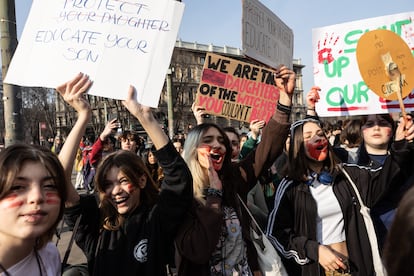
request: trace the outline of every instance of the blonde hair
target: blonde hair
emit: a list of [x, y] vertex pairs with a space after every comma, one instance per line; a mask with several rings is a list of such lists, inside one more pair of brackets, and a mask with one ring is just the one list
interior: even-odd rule
[[[203, 190], [209, 187], [209, 179], [205, 168], [201, 167], [198, 158], [198, 153], [197, 149], [200, 145], [200, 142], [205, 132], [211, 128], [215, 128], [219, 131], [222, 136], [224, 140], [224, 144], [226, 148], [226, 154], [225, 159], [223, 162], [223, 167], [229, 168], [227, 166], [231, 164], [231, 149], [230, 144], [226, 135], [224, 131], [218, 126], [214, 124], [210, 123], [205, 123], [196, 126], [189, 132], [185, 141], [182, 156], [190, 170], [193, 178], [193, 186], [194, 198], [201, 202], [201, 203], [205, 204], [205, 200], [203, 194]], [[219, 174], [221, 174], [224, 172], [222, 167], [222, 169]]]
[[201, 203], [205, 204], [205, 201], [203, 197], [203, 190], [209, 186], [209, 180], [204, 170], [201, 166], [198, 160], [198, 154], [197, 149], [199, 146], [199, 142], [204, 132], [204, 131], [197, 132], [193, 129], [189, 134], [184, 144], [184, 148], [182, 154], [183, 158], [187, 164], [191, 172], [193, 179], [193, 188], [194, 198], [201, 202]]

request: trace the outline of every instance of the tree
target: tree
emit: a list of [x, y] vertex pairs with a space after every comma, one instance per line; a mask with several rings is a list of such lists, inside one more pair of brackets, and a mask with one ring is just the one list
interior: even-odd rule
[[39, 135], [40, 134], [39, 127], [40, 122], [46, 122], [47, 129], [42, 131], [42, 136], [46, 137], [50, 136], [54, 137], [56, 134], [56, 123], [55, 96], [55, 92], [50, 89], [39, 87], [36, 88], [32, 87], [22, 87], [22, 116], [24, 121], [25, 137], [26, 142], [40, 144]]

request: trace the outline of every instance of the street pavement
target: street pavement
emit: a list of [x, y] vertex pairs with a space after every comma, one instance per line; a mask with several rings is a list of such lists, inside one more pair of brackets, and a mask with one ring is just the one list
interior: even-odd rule
[[[72, 232], [68, 230], [68, 226], [64, 225], [63, 231], [60, 236], [57, 246], [60, 253], [61, 258], [62, 262], [65, 255], [65, 253], [68, 249], [68, 244], [69, 244], [72, 233]], [[81, 249], [77, 246], [75, 242], [74, 241], [72, 247], [68, 260], [67, 264], [75, 264], [86, 263], [86, 258]], [[55, 235], [53, 241], [56, 245], [56, 243], [58, 239]], [[59, 224], [59, 228], [60, 226], [62, 224]]]

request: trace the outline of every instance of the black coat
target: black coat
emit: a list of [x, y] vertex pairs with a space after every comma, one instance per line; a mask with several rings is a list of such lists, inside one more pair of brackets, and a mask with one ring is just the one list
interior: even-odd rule
[[[269, 216], [267, 232], [272, 243], [285, 259], [285, 264], [291, 275], [315, 276], [324, 275], [323, 268], [319, 265], [318, 258], [317, 225], [316, 227], [317, 210], [316, 203], [307, 184], [302, 182], [297, 183], [285, 178], [280, 184], [276, 192], [275, 207]], [[360, 206], [353, 190], [343, 174], [338, 173], [333, 184], [333, 191], [340, 205], [343, 215], [345, 232], [350, 264], [353, 276], [374, 276], [374, 271], [370, 245], [364, 221], [360, 211]], [[395, 149], [382, 168], [372, 169], [355, 165], [345, 165], [344, 167], [357, 186], [363, 201], [368, 207], [372, 207], [388, 193], [398, 188], [402, 184], [403, 175], [400, 169], [403, 163], [408, 157], [409, 152], [405, 141], [395, 142]], [[292, 260], [296, 260], [296, 265], [292, 265]]]
[[155, 153], [164, 171], [165, 177], [157, 204], [153, 206], [146, 206], [142, 204], [128, 216], [120, 229], [116, 231], [104, 230], [100, 224], [100, 211], [94, 196], [90, 195], [81, 197], [80, 204], [65, 210], [65, 219], [68, 225], [73, 227], [77, 217], [82, 214], [80, 225], [75, 237], [76, 242], [83, 251], [87, 257], [90, 275], [144, 275], [151, 276], [166, 275], [166, 265], [170, 260], [170, 250], [173, 246], [173, 241], [178, 227], [183, 222], [184, 216], [191, 203], [193, 194], [191, 173], [183, 160], [170, 142], [169, 144]]

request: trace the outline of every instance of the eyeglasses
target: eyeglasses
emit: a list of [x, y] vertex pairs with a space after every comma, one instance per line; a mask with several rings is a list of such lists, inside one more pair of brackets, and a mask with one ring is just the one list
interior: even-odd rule
[[312, 122], [316, 124], [321, 127], [320, 121], [316, 120], [312, 118], [304, 118], [306, 119], [299, 120], [291, 124], [290, 131], [290, 138], [293, 139], [295, 131], [297, 127], [303, 125], [308, 122]]

